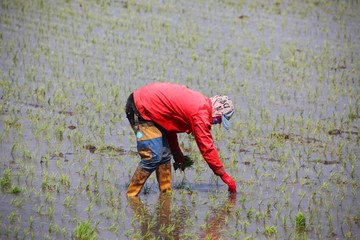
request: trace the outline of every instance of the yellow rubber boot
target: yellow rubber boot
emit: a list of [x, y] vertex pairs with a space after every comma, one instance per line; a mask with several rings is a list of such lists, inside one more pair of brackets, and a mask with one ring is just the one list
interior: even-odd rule
[[132, 177], [131, 182], [127, 190], [126, 195], [127, 197], [132, 196], [137, 196], [141, 190], [144, 184], [148, 178], [151, 174], [151, 172], [145, 170], [138, 166], [134, 173]]
[[160, 192], [165, 192], [170, 193], [172, 192], [171, 183], [171, 165], [170, 163], [166, 163], [159, 166], [156, 170], [156, 175], [159, 186]]

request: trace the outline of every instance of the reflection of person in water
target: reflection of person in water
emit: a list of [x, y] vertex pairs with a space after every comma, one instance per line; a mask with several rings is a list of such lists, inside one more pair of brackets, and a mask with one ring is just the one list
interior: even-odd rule
[[130, 207], [131, 207], [139, 220], [139, 226], [142, 236], [147, 238], [154, 237], [158, 238], [158, 237], [166, 239], [167, 234], [167, 230], [171, 225], [171, 197], [172, 196], [160, 193], [157, 208], [156, 220], [152, 215], [143, 203], [139, 197], [130, 197], [129, 200]]
[[206, 222], [206, 226], [200, 234], [200, 239], [220, 239], [222, 236], [225, 225], [225, 220], [226, 216], [232, 212], [236, 203], [236, 194], [232, 193], [230, 193], [228, 199], [227, 199], [221, 204], [219, 208], [216, 208], [212, 211], [208, 221]]
[[[171, 196], [160, 193], [157, 211], [155, 220], [153, 216], [142, 202], [139, 197], [129, 197], [129, 204], [138, 220], [142, 237], [146, 238], [175, 239], [180, 239], [180, 236], [183, 231], [183, 227], [186, 221], [189, 216], [185, 214], [186, 215], [175, 216], [176, 222], [171, 223]], [[200, 239], [219, 239], [222, 237], [226, 216], [232, 213], [236, 202], [236, 193], [231, 193], [218, 208], [213, 209], [206, 223], [206, 226], [200, 234]], [[175, 228], [168, 232], [168, 231], [173, 225]]]

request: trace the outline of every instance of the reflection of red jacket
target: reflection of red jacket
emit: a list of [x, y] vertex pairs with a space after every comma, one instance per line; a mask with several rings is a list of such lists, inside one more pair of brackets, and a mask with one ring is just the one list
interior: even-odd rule
[[224, 175], [224, 170], [217, 151], [213, 144], [213, 139], [210, 131], [211, 127], [212, 105], [211, 100], [202, 94], [179, 85], [167, 83], [153, 83], [139, 89], [134, 92], [134, 98], [135, 104], [141, 116], [146, 120], [154, 121], [167, 131], [167, 138], [172, 152], [182, 156], [178, 141], [176, 134], [184, 132], [193, 134], [197, 144], [205, 160], [216, 175]]

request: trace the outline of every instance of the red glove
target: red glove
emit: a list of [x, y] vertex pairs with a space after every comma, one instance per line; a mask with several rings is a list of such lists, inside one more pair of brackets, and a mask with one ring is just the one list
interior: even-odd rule
[[221, 178], [225, 184], [226, 183], [228, 186], [228, 191], [231, 192], [236, 192], [236, 185], [234, 180], [226, 173], [224, 173], [221, 177]]

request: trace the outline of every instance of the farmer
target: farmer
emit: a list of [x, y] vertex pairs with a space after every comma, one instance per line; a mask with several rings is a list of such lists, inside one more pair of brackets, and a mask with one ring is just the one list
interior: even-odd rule
[[177, 134], [183, 132], [192, 133], [203, 157], [215, 174], [219, 176], [228, 186], [228, 192], [236, 192], [236, 185], [234, 180], [226, 173], [217, 151], [213, 143], [213, 139], [210, 131], [211, 125], [222, 123], [225, 128], [229, 129], [229, 120], [234, 112], [234, 107], [232, 102], [227, 96], [219, 95], [215, 96], [210, 99], [200, 93], [179, 85], [167, 83], [152, 83], [137, 90], [128, 97], [125, 110], [128, 119], [137, 139], [137, 147], [141, 160], [132, 178], [126, 194], [128, 196], [137, 196], [141, 190], [145, 182], [154, 170], [156, 175], [159, 186], [160, 192], [171, 192], [171, 164], [170, 162], [172, 155], [174, 159], [174, 169], [179, 168], [183, 170], [193, 163], [188, 157], [183, 155], [178, 143]]

